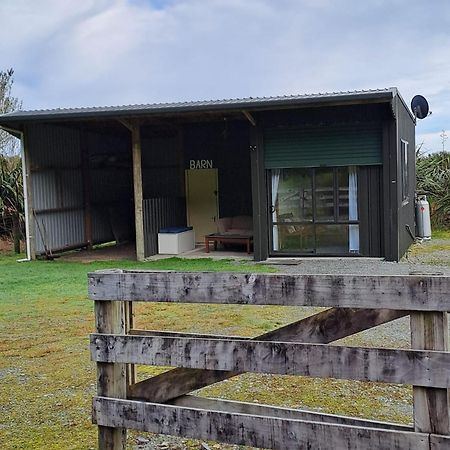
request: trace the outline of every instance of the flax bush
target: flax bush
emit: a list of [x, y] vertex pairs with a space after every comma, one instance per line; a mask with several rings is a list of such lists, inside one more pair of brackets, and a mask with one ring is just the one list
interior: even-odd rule
[[0, 155], [0, 234], [14, 239], [14, 245], [16, 253], [20, 253], [20, 238], [21, 240], [24, 221], [24, 208], [23, 185], [21, 162], [20, 158], [16, 156], [10, 157]]
[[441, 152], [425, 156], [419, 154], [417, 157], [417, 192], [420, 194], [426, 194], [431, 208], [431, 217], [433, 225], [440, 228], [450, 228], [450, 153], [446, 152]]

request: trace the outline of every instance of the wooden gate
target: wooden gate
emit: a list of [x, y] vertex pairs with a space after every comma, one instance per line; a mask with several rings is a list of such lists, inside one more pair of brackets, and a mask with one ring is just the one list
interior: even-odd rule
[[[96, 333], [91, 335], [91, 357], [98, 364], [98, 394], [93, 400], [93, 422], [99, 426], [99, 449], [125, 449], [126, 428], [158, 433], [273, 449], [422, 450], [450, 449], [449, 397], [450, 377], [447, 313], [450, 309], [450, 277], [425, 275], [401, 276], [306, 275], [155, 272], [111, 270], [89, 274], [89, 297], [95, 301]], [[202, 398], [189, 394], [195, 390], [245, 372], [283, 374], [405, 384], [413, 385], [414, 401], [414, 427], [256, 404]], [[252, 339], [214, 335], [139, 330], [133, 329], [131, 306], [135, 301], [330, 307], [322, 312]], [[411, 350], [338, 346], [328, 343], [407, 315], [411, 317]], [[175, 369], [135, 383], [134, 364], [171, 366]]]

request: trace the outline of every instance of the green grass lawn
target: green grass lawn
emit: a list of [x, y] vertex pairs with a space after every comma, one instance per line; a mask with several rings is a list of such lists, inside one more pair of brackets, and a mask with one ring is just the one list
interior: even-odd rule
[[438, 229], [434, 230], [433, 228], [432, 233], [432, 238], [435, 239], [445, 239], [450, 240], [450, 230], [446, 229]]
[[[93, 303], [87, 299], [87, 273], [94, 270], [117, 267], [122, 268], [233, 271], [271, 271], [267, 265], [256, 265], [245, 262], [171, 259], [142, 263], [127, 261], [97, 262], [88, 264], [58, 261], [42, 261], [17, 263], [14, 255], [0, 255], [0, 449], [83, 449], [96, 448], [96, 429], [90, 422], [90, 403], [95, 391], [95, 366], [89, 359], [88, 334], [94, 330], [93, 315]], [[321, 380], [296, 377], [247, 374], [202, 390], [201, 395], [286, 406], [312, 408], [334, 413], [405, 422], [410, 421], [410, 390], [406, 387], [331, 380]], [[209, 332], [253, 336], [314, 313], [312, 309], [291, 307], [223, 305], [138, 304], [136, 327], [184, 331]], [[160, 372], [160, 368], [140, 368], [140, 377]], [[131, 433], [130, 447], [134, 441]]]

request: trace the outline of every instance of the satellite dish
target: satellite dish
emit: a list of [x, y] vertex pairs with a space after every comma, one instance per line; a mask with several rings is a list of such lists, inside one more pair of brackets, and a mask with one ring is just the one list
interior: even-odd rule
[[415, 95], [417, 96], [414, 96], [411, 102], [411, 108], [415, 116], [419, 119], [423, 119], [428, 116], [429, 112], [429, 106], [427, 101], [424, 97], [420, 95]]

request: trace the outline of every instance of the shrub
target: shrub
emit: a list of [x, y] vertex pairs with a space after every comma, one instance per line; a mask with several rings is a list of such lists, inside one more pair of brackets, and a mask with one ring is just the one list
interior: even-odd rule
[[450, 228], [450, 153], [446, 152], [432, 154], [425, 156], [419, 154], [417, 158], [417, 190], [418, 194], [426, 194], [427, 198], [430, 203], [431, 217], [433, 225], [441, 228]]

